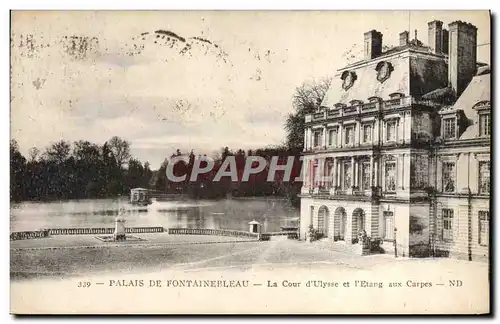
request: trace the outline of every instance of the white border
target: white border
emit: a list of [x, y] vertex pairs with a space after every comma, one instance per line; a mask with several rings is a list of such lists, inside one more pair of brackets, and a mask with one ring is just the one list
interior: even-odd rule
[[[268, 0], [238, 1], [168, 1], [122, 1], [89, 0], [85, 1], [60, 1], [47, 0], [42, 2], [36, 1], [6, 1], [2, 2], [1, 18], [2, 22], [0, 65], [2, 80], [1, 90], [3, 107], [0, 120], [3, 125], [0, 129], [2, 133], [1, 150], [2, 154], [1, 167], [5, 179], [9, 179], [8, 145], [9, 141], [9, 67], [7, 63], [9, 59], [9, 9], [85, 9], [89, 10], [106, 9], [124, 9], [128, 10], [149, 9], [191, 10], [196, 9], [212, 10], [231, 9], [243, 10], [258, 9], [276, 10], [280, 9], [311, 10], [327, 9], [332, 10], [364, 10], [368, 9], [389, 10], [403, 9], [422, 10], [437, 10], [492, 9], [494, 13], [498, 13], [497, 8], [500, 2], [496, 0], [474, 1], [443, 1], [421, 0], [410, 3], [398, 0], [360, 1], [321, 1], [315, 0], [301, 1], [291, 0], [272, 3]], [[3, 212], [3, 227], [6, 235], [2, 242], [5, 246], [1, 249], [2, 253], [2, 308], [1, 312], [3, 323], [16, 320], [8, 314], [9, 310], [9, 249], [8, 237], [9, 223], [9, 181], [2, 181], [2, 188], [0, 198], [0, 202]], [[494, 124], [500, 125], [500, 113], [496, 112]], [[499, 233], [500, 220], [496, 219], [496, 226], [494, 230]], [[499, 201], [500, 192], [495, 190], [495, 201]], [[495, 253], [495, 260], [498, 255], [496, 247], [491, 247]], [[37, 320], [50, 322], [54, 319], [47, 318]], [[492, 42], [497, 43], [498, 33], [494, 34], [495, 38]], [[165, 318], [169, 321], [177, 321], [182, 319]], [[260, 323], [269, 319], [256, 318]], [[97, 322], [104, 322], [104, 319], [92, 319]], [[334, 320], [339, 321], [349, 320], [346, 318]], [[426, 321], [438, 320], [426, 318]], [[141, 320], [133, 318], [133, 322]], [[124, 321], [121, 318], [114, 321]], [[495, 140], [498, 147], [499, 140]], [[495, 147], [497, 153], [499, 148]], [[496, 305], [491, 305], [492, 309]], [[356, 321], [361, 319], [356, 317]]]

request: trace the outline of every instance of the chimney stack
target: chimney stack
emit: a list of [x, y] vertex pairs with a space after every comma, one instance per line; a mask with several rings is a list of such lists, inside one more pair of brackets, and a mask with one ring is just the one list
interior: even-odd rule
[[429, 46], [432, 51], [433, 52], [439, 54], [443, 52], [442, 35], [442, 21], [435, 20], [433, 21], [428, 23], [428, 40]]
[[408, 31], [404, 31], [399, 34], [399, 44], [400, 46], [404, 46], [408, 45], [409, 41], [409, 33]]
[[369, 60], [374, 58], [378, 56], [382, 53], [382, 40], [383, 34], [375, 30], [371, 30], [371, 31], [364, 33], [364, 54], [365, 60]]
[[443, 29], [442, 32], [442, 51], [444, 54], [448, 54], [449, 52], [449, 36], [448, 31], [447, 29]]
[[477, 28], [472, 24], [460, 21], [456, 21], [449, 24], [449, 37], [448, 80], [457, 97], [463, 92], [476, 73], [477, 53]]

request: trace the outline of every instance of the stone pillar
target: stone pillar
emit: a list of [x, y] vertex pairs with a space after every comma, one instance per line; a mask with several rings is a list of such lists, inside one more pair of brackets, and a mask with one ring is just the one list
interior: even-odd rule
[[354, 156], [352, 156], [351, 159], [351, 185], [350, 183], [351, 188], [354, 187], [354, 177], [355, 161]]
[[308, 135], [308, 130], [306, 127], [304, 130], [304, 150], [308, 150], [309, 146], [308, 145], [308, 138], [307, 133]]
[[336, 183], [337, 181], [337, 186], [340, 187], [342, 186], [341, 181], [341, 166], [342, 160], [339, 160], [337, 163], [337, 175], [336, 173], [337, 178]]
[[341, 126], [339, 126], [341, 125], [337, 126], [336, 139], [336, 143], [335, 147], [341, 147]]
[[323, 128], [323, 145], [322, 145], [325, 149], [327, 146], [327, 129], [326, 124]]
[[309, 185], [309, 181], [310, 163], [308, 159], [304, 158], [303, 163], [302, 169], [303, 175], [303, 187], [306, 187], [306, 189]]
[[402, 139], [402, 119], [400, 114], [400, 118], [396, 120], [396, 143], [400, 143]]
[[407, 154], [403, 153], [401, 157], [401, 189], [404, 190], [405, 188], [405, 155]]
[[378, 118], [376, 118], [374, 122], [374, 126], [373, 133], [372, 143], [375, 145], [379, 145], [380, 131], [380, 122]]
[[378, 158], [375, 162], [374, 160], [374, 186], [377, 187], [379, 186], [379, 169], [380, 161]]
[[355, 168], [353, 173], [354, 175], [354, 187], [359, 187], [359, 160], [356, 159], [355, 162]]
[[370, 157], [370, 186], [373, 187], [375, 186], [374, 181], [374, 159], [372, 154]]
[[403, 112], [402, 115], [402, 143], [404, 144], [406, 141], [406, 133], [407, 123], [406, 112]]
[[319, 169], [318, 167], [319, 175], [319, 179], [318, 177], [319, 182], [319, 186], [322, 187], [325, 183], [325, 158], [320, 158], [319, 160], [318, 158], [319, 164]]
[[340, 124], [338, 130], [339, 128], [339, 135], [340, 139], [339, 146], [340, 147], [342, 148], [344, 143], [344, 128], [342, 124]]
[[308, 138], [309, 148], [311, 149], [313, 147], [312, 136], [312, 129], [310, 128], [308, 128]]
[[385, 169], [384, 171], [385, 165], [385, 161], [382, 160], [382, 158], [380, 158], [378, 163], [379, 173], [378, 175], [380, 176], [379, 182], [383, 192], [385, 191], [385, 173], [384, 175]]
[[411, 130], [411, 121], [410, 112], [405, 112], [404, 117], [405, 126], [403, 136], [404, 134], [404, 143], [409, 143], [410, 141], [410, 139], [408, 135], [409, 134], [409, 130]]
[[353, 240], [352, 233], [352, 219], [353, 217], [352, 212], [347, 212], [347, 209], [346, 211], [346, 220], [344, 237], [345, 243], [349, 245], [352, 245], [352, 238]]
[[354, 141], [353, 145], [355, 146], [358, 146], [360, 142], [360, 122], [357, 120], [356, 120], [354, 136]]
[[333, 160], [332, 181], [332, 185], [334, 188], [338, 186], [337, 181], [337, 162], [338, 164], [337, 158], [334, 157]]
[[402, 180], [401, 173], [401, 154], [400, 156], [399, 154], [395, 156], [396, 164], [396, 190], [400, 189], [401, 187], [401, 178]]

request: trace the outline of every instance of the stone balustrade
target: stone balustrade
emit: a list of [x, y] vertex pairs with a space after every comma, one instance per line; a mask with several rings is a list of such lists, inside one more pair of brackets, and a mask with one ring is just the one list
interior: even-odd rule
[[[261, 240], [268, 240], [273, 236], [287, 236], [288, 239], [298, 239], [298, 235], [297, 231], [286, 231], [262, 233], [261, 234], [244, 231], [225, 229], [184, 228], [167, 228], [167, 233], [171, 235], [203, 235], [226, 236], [251, 238]], [[14, 232], [10, 234], [10, 240], [18, 240], [39, 238], [43, 238], [52, 235], [92, 235], [103, 234], [112, 235], [114, 231], [114, 228], [55, 228], [51, 229], [47, 229], [31, 231], [26, 231]], [[126, 233], [158, 233], [165, 232], [164, 227], [126, 227]]]
[[259, 238], [259, 233], [254, 233], [243, 231], [224, 229], [215, 229], [193, 228], [168, 228], [168, 234], [175, 235], [206, 235], [227, 236], [242, 237]]
[[[54, 228], [52, 229], [47, 229], [35, 231], [27, 231], [15, 232], [11, 233], [10, 238], [12, 240], [17, 240], [37, 238], [47, 237], [50, 235], [87, 235], [108, 234], [110, 235], [114, 233], [114, 228]], [[130, 227], [126, 229], [126, 233], [159, 233], [164, 232], [164, 227]]]

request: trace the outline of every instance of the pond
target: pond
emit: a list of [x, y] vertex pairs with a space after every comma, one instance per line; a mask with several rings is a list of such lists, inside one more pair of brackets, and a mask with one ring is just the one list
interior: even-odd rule
[[[147, 207], [147, 211], [128, 211], [125, 215], [128, 226], [161, 226], [167, 228], [171, 227], [248, 230], [248, 222], [256, 220], [262, 223], [264, 232], [280, 231], [280, 226], [297, 226], [299, 217], [299, 210], [288, 205], [286, 200], [271, 198], [235, 198], [214, 201], [200, 200], [155, 201]], [[11, 232], [47, 228], [86, 227], [113, 227], [118, 210], [123, 207], [127, 210], [130, 206], [125, 198], [118, 199], [100, 199], [47, 202], [31, 202], [11, 203], [10, 220]]]

